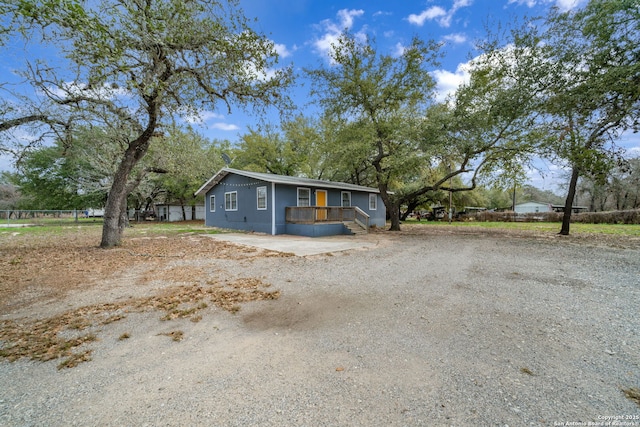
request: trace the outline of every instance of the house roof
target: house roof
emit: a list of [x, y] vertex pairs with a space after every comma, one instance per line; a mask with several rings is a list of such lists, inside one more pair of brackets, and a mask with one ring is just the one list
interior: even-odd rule
[[223, 180], [228, 174], [234, 174], [271, 183], [293, 185], [316, 187], [329, 188], [352, 191], [357, 191], [373, 193], [379, 193], [379, 189], [352, 184], [314, 179], [288, 176], [273, 174], [246, 171], [229, 168], [223, 168], [213, 176], [202, 186], [195, 192], [195, 195], [204, 195], [212, 188]]
[[529, 202], [524, 202], [516, 204], [516, 206], [532, 205], [536, 205], [551, 206], [551, 203], [546, 202], [532, 201], [527, 201]]

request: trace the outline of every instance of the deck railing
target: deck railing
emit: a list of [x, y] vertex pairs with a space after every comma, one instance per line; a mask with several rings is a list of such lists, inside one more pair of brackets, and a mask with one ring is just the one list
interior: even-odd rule
[[286, 222], [302, 224], [311, 224], [327, 222], [356, 222], [366, 230], [369, 228], [369, 215], [357, 207], [313, 206], [307, 207], [286, 207]]
[[354, 217], [354, 221], [357, 223], [366, 230], [370, 229], [369, 228], [369, 220], [370, 216], [365, 212], [358, 207], [355, 207]]

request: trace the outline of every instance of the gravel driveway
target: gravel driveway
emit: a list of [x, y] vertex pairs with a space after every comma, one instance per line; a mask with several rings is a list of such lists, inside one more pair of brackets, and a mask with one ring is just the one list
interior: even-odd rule
[[[103, 328], [98, 341], [91, 344], [94, 359], [71, 369], [57, 370], [57, 362], [0, 361], [0, 426], [450, 426], [606, 425], [640, 425], [640, 405], [623, 394], [625, 389], [640, 389], [640, 250], [635, 246], [594, 245], [585, 240], [477, 234], [403, 234], [379, 233], [366, 236], [370, 248], [306, 257], [251, 257], [243, 260], [206, 258], [177, 260], [229, 278], [256, 277], [282, 293], [278, 300], [247, 303], [235, 315], [215, 307], [207, 308], [200, 323], [181, 319], [161, 323], [157, 312], [138, 313]], [[184, 331], [184, 339], [178, 343], [161, 334], [177, 329]], [[114, 297], [105, 291], [103, 303]], [[132, 338], [118, 340], [126, 331]]]

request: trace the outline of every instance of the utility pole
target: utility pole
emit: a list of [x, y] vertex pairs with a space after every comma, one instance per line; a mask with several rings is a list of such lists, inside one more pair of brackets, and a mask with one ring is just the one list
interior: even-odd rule
[[517, 185], [515, 179], [514, 180], [514, 184], [513, 191], [512, 202], [513, 220], [515, 221], [517, 216], [516, 211], [516, 187]]
[[[449, 215], [448, 220], [449, 218], [449, 224], [453, 223], [452, 222], [452, 210], [453, 212], [452, 205], [452, 190], [451, 192], [452, 186], [452, 178], [450, 175], [449, 182]], [[449, 164], [449, 173], [451, 173], [451, 164]]]

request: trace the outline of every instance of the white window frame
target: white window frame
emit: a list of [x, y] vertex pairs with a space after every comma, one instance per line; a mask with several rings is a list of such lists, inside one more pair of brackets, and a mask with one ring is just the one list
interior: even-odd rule
[[375, 194], [369, 194], [369, 210], [377, 210], [377, 195]]
[[[311, 206], [311, 192], [310, 188], [306, 188], [298, 187], [297, 190], [297, 206], [300, 207], [306, 207]], [[304, 191], [308, 192], [308, 196], [306, 200], [307, 200], [308, 204], [306, 205], [301, 205], [300, 202], [301, 198], [300, 197], [301, 190]]]
[[[257, 187], [256, 191], [257, 203], [257, 210], [266, 210], [268, 209], [267, 202], [267, 187], [265, 186], [259, 186], [261, 187]], [[262, 198], [264, 202], [262, 208], [260, 203]], [[263, 196], [260, 195], [263, 190]]]
[[[352, 198], [351, 196], [351, 192], [347, 191], [342, 191], [341, 194], [341, 203], [342, 207], [351, 207], [352, 205], [352, 201], [351, 203]], [[348, 203], [349, 204], [345, 205], [345, 195], [349, 196], [348, 197]]]
[[210, 198], [210, 212], [215, 212], [216, 208], [215, 203], [216, 197], [215, 195], [211, 195]]
[[[230, 192], [225, 192], [225, 211], [237, 211], [238, 209], [237, 191], [234, 191]], [[234, 207], [234, 203], [235, 201], [235, 205]]]

